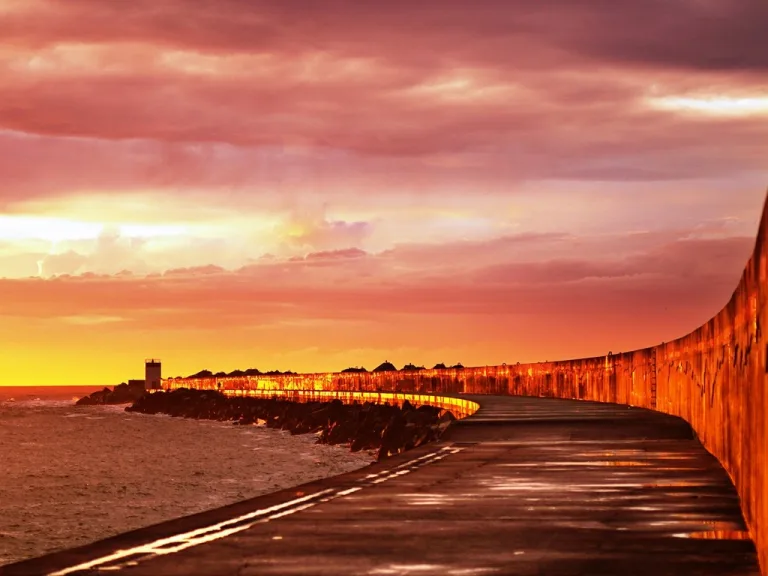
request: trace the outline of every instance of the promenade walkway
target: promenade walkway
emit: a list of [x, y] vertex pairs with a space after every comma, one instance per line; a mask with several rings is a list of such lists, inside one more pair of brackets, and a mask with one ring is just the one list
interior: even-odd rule
[[94, 574], [103, 571], [128, 575], [338, 575], [355, 574], [472, 575], [499, 574], [560, 576], [573, 575], [759, 575], [755, 546], [748, 537], [736, 493], [725, 471], [694, 437], [686, 422], [663, 414], [621, 406], [565, 400], [479, 396], [480, 412], [454, 426], [440, 443], [421, 448], [358, 471], [115, 537], [95, 544], [0, 569], [0, 574]]

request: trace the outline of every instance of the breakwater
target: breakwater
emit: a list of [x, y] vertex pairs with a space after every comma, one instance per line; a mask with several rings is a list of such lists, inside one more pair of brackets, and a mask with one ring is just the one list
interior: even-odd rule
[[305, 398], [300, 402], [284, 398], [258, 398], [250, 396], [228, 396], [219, 392], [181, 388], [166, 392], [147, 394], [136, 401], [127, 411], [154, 414], [160, 413], [180, 417], [225, 421], [231, 421], [237, 425], [251, 425], [263, 422], [267, 427], [286, 430], [294, 434], [318, 433], [318, 444], [348, 444], [353, 452], [363, 450], [376, 450], [378, 460], [437, 440], [456, 417], [448, 410], [426, 404], [416, 407], [406, 399], [400, 405], [385, 403], [344, 403], [339, 399], [321, 401]]
[[583, 359], [544, 363], [429, 370], [368, 373], [336, 373], [239, 376], [163, 380], [166, 388], [190, 387], [225, 391], [230, 394], [263, 394], [278, 391], [324, 391], [377, 394], [487, 394], [566, 398], [623, 404], [653, 409], [683, 418], [690, 424], [704, 445], [722, 464], [730, 476], [739, 494], [744, 515], [757, 548], [763, 573], [768, 573], [768, 386], [767, 367], [768, 346], [762, 330], [768, 321], [765, 303], [768, 299], [768, 207], [766, 203], [758, 233], [755, 248], [731, 299], [719, 313], [698, 329], [674, 341], [639, 350]]
[[79, 399], [75, 404], [80, 406], [87, 405], [99, 405], [120, 404], [134, 402], [145, 393], [145, 388], [144, 381], [134, 381], [127, 383], [122, 383], [116, 386], [111, 390], [106, 387], [101, 390], [92, 393]]

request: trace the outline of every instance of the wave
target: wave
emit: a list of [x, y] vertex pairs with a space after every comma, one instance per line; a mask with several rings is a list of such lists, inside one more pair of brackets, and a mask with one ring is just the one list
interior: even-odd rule
[[15, 408], [50, 408], [71, 407], [74, 403], [72, 399], [42, 399], [38, 397], [28, 399], [24, 398], [20, 399], [12, 398], [0, 402], [0, 406]]

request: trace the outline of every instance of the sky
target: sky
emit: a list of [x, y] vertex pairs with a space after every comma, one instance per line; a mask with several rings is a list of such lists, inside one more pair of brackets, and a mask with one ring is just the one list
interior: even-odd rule
[[323, 1], [267, 0], [0, 0], [0, 385], [109, 384], [143, 376], [143, 359], [158, 356], [165, 376], [234, 369], [325, 371], [383, 363], [487, 365], [592, 356], [644, 347], [683, 336], [713, 316], [730, 298], [752, 249], [768, 181], [768, 4], [762, 0], [502, 0]]

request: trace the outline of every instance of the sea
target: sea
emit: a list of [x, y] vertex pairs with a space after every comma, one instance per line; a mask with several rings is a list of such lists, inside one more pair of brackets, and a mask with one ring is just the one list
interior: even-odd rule
[[296, 435], [260, 426], [237, 426], [224, 422], [205, 421], [124, 412], [125, 405], [103, 406], [74, 406], [75, 400], [102, 387], [69, 387], [0, 387], [0, 565], [6, 564], [99, 540], [109, 536], [364, 467], [375, 459], [374, 453], [351, 453], [346, 446], [315, 445], [316, 435]]

